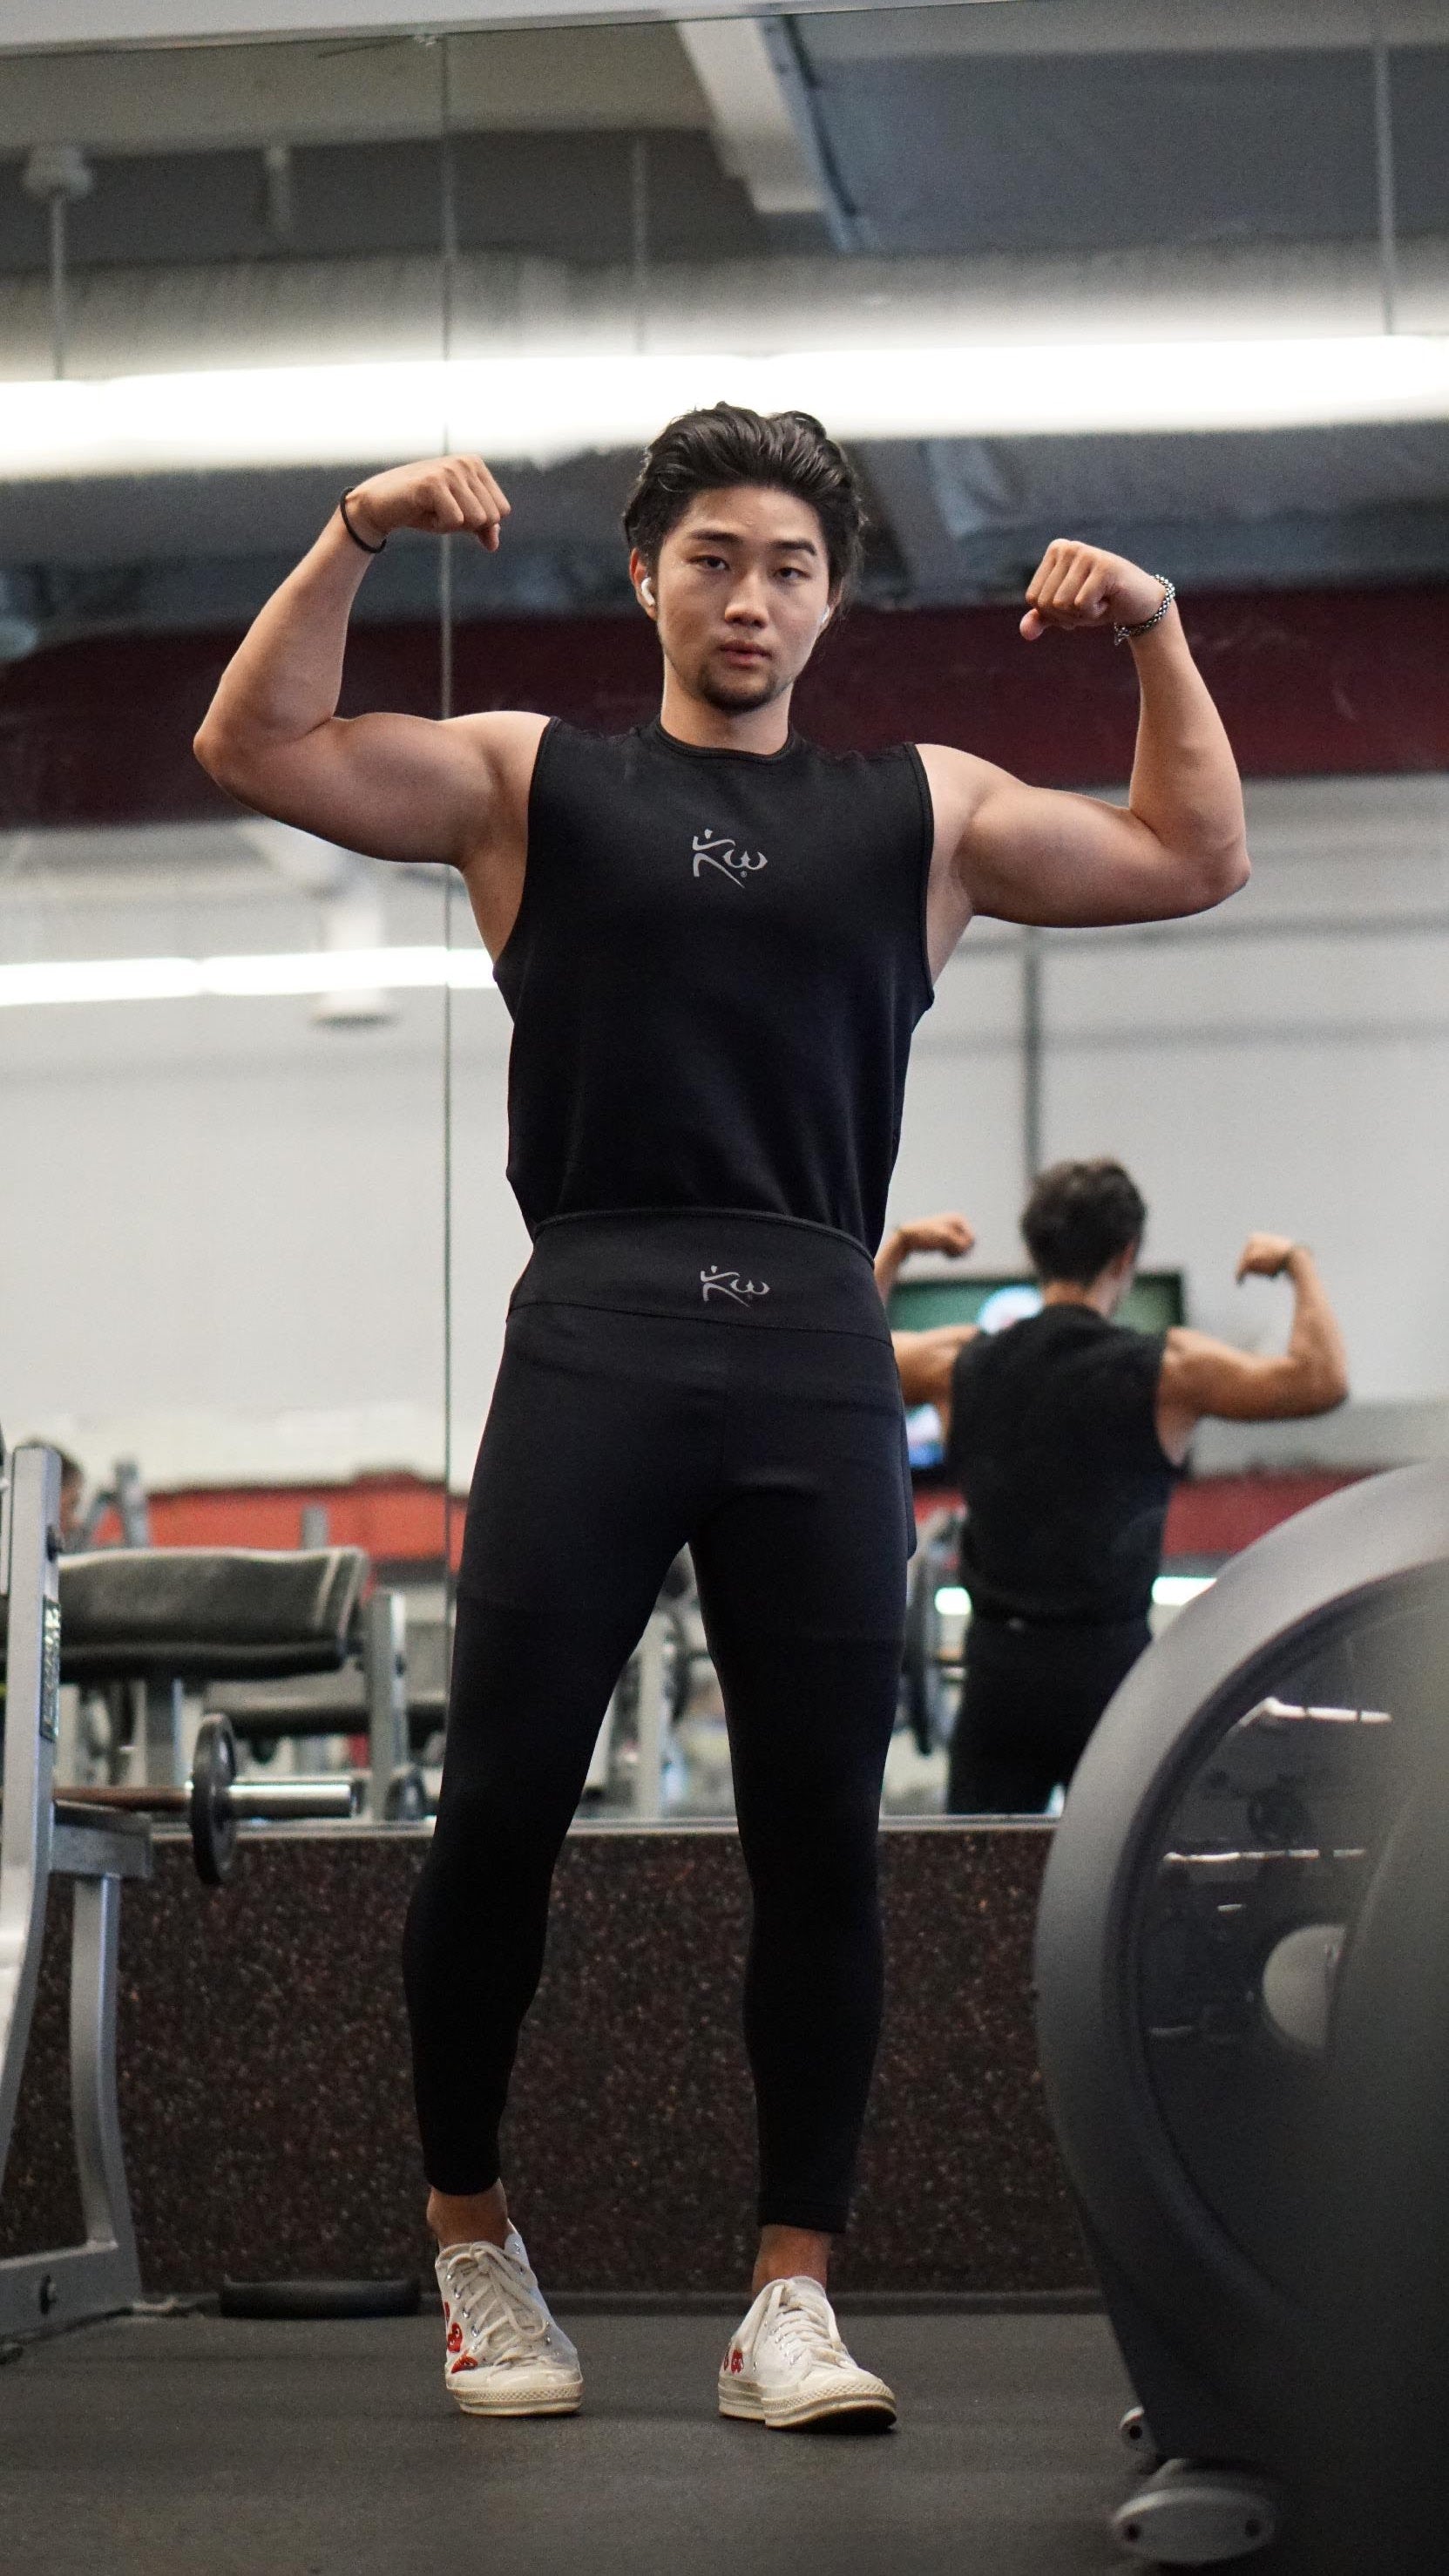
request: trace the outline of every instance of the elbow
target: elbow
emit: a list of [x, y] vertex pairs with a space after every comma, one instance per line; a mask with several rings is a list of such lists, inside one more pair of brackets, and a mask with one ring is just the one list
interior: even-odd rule
[[1219, 900], [1223, 900], [1245, 889], [1252, 877], [1252, 861], [1245, 842], [1241, 842], [1235, 848], [1222, 871], [1222, 882]]
[[192, 744], [193, 754], [203, 770], [219, 784], [226, 784], [227, 756], [224, 737], [209, 714], [194, 734]]
[[251, 768], [236, 738], [209, 713], [193, 737], [193, 754], [202, 768], [217, 785], [240, 802], [252, 802], [252, 777]]
[[1339, 1409], [1348, 1399], [1351, 1392], [1346, 1368], [1338, 1367], [1328, 1373], [1319, 1410], [1326, 1413]]
[[1316, 1417], [1336, 1411], [1348, 1400], [1350, 1389], [1346, 1368], [1338, 1363], [1328, 1363], [1314, 1373], [1300, 1391], [1300, 1399], [1294, 1409], [1298, 1418]]
[[1194, 909], [1204, 911], [1222, 904], [1247, 886], [1252, 874], [1251, 859], [1245, 842], [1240, 841], [1193, 860], [1192, 869], [1196, 898]]

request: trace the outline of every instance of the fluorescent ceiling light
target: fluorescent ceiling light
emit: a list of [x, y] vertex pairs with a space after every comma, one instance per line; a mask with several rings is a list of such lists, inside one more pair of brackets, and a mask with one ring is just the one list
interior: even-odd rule
[[743, 356], [561, 353], [443, 362], [402, 361], [5, 384], [0, 409], [0, 472], [17, 479], [269, 466], [340, 464], [432, 454], [445, 445], [545, 463], [587, 450], [640, 445], [677, 411], [724, 397], [762, 409], [811, 408], [841, 436], [860, 438], [1246, 430], [1449, 418], [1449, 336], [1403, 336], [994, 344]]
[[215, 956], [201, 959], [167, 957], [56, 961], [0, 965], [0, 1008], [47, 1004], [140, 1001], [213, 997], [303, 996], [392, 989], [482, 989], [493, 985], [492, 963], [482, 949], [450, 950], [439, 945]]

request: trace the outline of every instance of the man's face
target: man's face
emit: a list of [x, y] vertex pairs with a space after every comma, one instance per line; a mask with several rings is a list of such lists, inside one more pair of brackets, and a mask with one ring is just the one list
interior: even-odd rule
[[743, 486], [699, 494], [665, 540], [653, 575], [636, 549], [630, 563], [637, 590], [649, 579], [663, 652], [688, 693], [725, 712], [744, 712], [768, 704], [788, 690], [804, 668], [832, 606], [824, 533], [814, 508], [778, 488]]

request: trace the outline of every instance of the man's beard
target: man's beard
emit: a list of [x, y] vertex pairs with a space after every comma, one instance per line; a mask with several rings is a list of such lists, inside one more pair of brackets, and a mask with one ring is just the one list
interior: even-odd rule
[[700, 698], [718, 711], [728, 713], [751, 711], [770, 704], [787, 690], [789, 682], [767, 663], [755, 669], [730, 669], [707, 660], [696, 680], [695, 689]]

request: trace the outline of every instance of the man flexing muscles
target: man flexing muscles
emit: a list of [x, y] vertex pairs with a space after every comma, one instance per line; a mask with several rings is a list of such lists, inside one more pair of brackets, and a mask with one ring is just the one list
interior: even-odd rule
[[[1054, 543], [1029, 587], [1023, 637], [1117, 629], [1131, 641], [1142, 693], [1129, 805], [1034, 789], [972, 754], [938, 744], [828, 757], [791, 729], [791, 692], [855, 574], [864, 513], [850, 463], [813, 418], [719, 406], [671, 422], [649, 450], [625, 515], [633, 587], [663, 649], [660, 715], [614, 738], [519, 710], [430, 722], [394, 713], [336, 716], [350, 606], [372, 555], [403, 527], [501, 542], [509, 504], [480, 457], [455, 455], [380, 472], [357, 486], [242, 641], [196, 741], [204, 766], [243, 803], [378, 858], [457, 865], [513, 1020], [508, 1171], [534, 1243], [513, 1304], [465, 1525], [447, 1753], [436, 1830], [407, 1925], [405, 1964], [419, 2117], [447, 2326], [447, 2389], [470, 2412], [568, 2412], [582, 2393], [576, 2353], [550, 2318], [504, 2200], [498, 2133], [516, 2041], [542, 1966], [551, 1869], [576, 1807], [608, 1694], [681, 1544], [689, 1542], [729, 1717], [739, 1825], [754, 1900], [744, 2019], [758, 2109], [761, 2231], [753, 2301], [719, 2372], [721, 2410], [775, 2426], [894, 2417], [892, 2393], [844, 2350], [825, 2291], [830, 2241], [844, 2226], [877, 2040], [882, 1974], [875, 1869], [881, 1773], [895, 1714], [911, 1524], [896, 1366], [871, 1267], [897, 1144], [910, 1035], [973, 912], [1056, 925], [1163, 919], [1219, 903], [1248, 875], [1240, 786], [1230, 748], [1163, 581], [1087, 543]], [[565, 1516], [576, 1540], [567, 1600], [554, 1581], [555, 1533]]]
[[[1139, 1191], [1118, 1162], [1059, 1163], [1038, 1177], [1020, 1222], [1042, 1293], [1041, 1311], [994, 1334], [959, 1324], [893, 1336], [905, 1402], [934, 1404], [941, 1418], [947, 1469], [967, 1503], [961, 1578], [973, 1601], [961, 1705], [951, 1749], [946, 1810], [961, 1813], [1035, 1813], [1070, 1779], [1091, 1732], [1120, 1682], [1149, 1641], [1148, 1617], [1170, 1496], [1198, 1422], [1210, 1418], [1255, 1422], [1308, 1417], [1336, 1408], [1349, 1392], [1342, 1336], [1311, 1252], [1287, 1237], [1255, 1232], [1240, 1255], [1236, 1276], [1286, 1277], [1295, 1297], [1289, 1340], [1281, 1356], [1256, 1355], [1186, 1327], [1144, 1335], [1112, 1321], [1133, 1279], [1148, 1212]], [[963, 1218], [947, 1216], [896, 1229], [881, 1246], [875, 1270], [884, 1297], [911, 1250], [968, 1251], [973, 1237]]]

